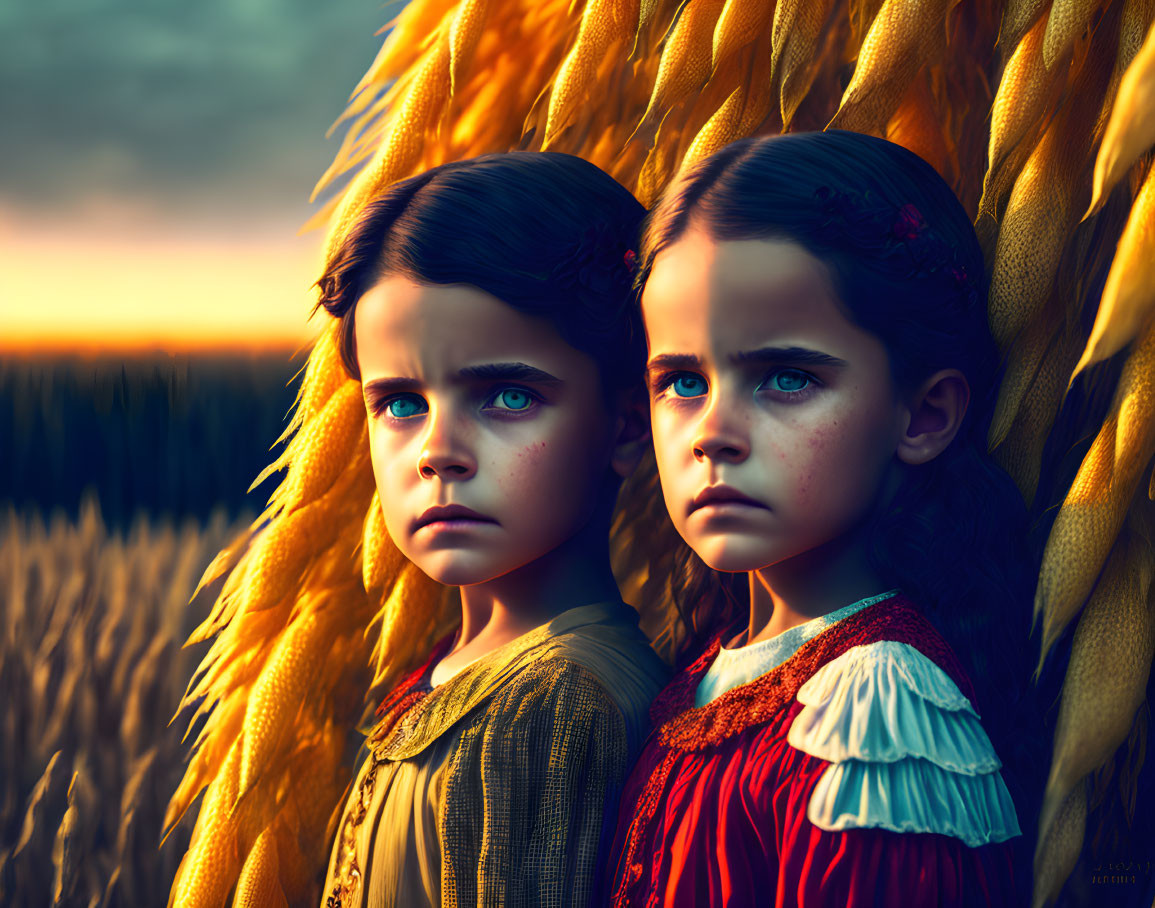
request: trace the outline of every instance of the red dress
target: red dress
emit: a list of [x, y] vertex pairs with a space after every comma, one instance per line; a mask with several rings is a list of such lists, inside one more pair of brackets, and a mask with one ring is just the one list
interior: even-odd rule
[[795, 748], [787, 740], [790, 727], [804, 706], [796, 697], [801, 686], [824, 666], [855, 648], [885, 640], [906, 644], [929, 659], [973, 702], [972, 688], [947, 644], [909, 601], [897, 596], [850, 616], [810, 640], [780, 666], [698, 708], [693, 708], [696, 686], [718, 653], [717, 640], [661, 693], [651, 709], [655, 727], [626, 785], [609, 867], [611, 904], [637, 906], [835, 906], [931, 906], [1010, 905], [1016, 903], [1010, 848], [1006, 842], [970, 847], [954, 835], [869, 828], [823, 829], [807, 818], [811, 797], [830, 762]]

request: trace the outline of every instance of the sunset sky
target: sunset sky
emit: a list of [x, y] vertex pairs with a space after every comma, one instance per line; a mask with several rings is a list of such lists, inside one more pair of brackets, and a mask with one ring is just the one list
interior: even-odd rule
[[372, 0], [213, 0], [159, 4], [146, 0], [41, 0], [36, 3], [0, 5], [0, 349], [252, 347], [295, 345], [309, 338], [310, 285], [317, 275], [320, 234], [296, 235], [312, 212], [307, 196], [338, 147], [324, 136], [383, 39], [373, 36], [401, 7]]

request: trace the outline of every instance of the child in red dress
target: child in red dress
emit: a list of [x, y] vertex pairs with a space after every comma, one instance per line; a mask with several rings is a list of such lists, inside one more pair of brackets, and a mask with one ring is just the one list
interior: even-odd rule
[[[986, 325], [982, 254], [967, 216], [943, 180], [917, 156], [879, 138], [830, 132], [741, 141], [699, 164], [672, 186], [647, 224], [642, 256], [652, 427], [663, 492], [673, 523], [694, 554], [687, 559], [681, 608], [695, 628], [720, 628], [705, 651], [658, 697], [652, 711], [655, 727], [626, 788], [610, 866], [610, 900], [617, 905], [938, 906], [1016, 903], [1011, 843], [1021, 832], [992, 738], [1004, 703], [988, 691], [1017, 684], [1013, 661], [995, 654], [1013, 635], [1001, 624], [1022, 602], [1013, 564], [1025, 521], [1019, 493], [985, 455], [987, 402], [997, 361]], [[944, 636], [968, 659], [966, 671]], [[744, 616], [727, 610], [747, 598]]]

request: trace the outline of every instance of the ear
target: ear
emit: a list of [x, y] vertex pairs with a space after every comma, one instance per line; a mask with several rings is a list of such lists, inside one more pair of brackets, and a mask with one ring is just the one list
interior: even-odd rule
[[651, 435], [648, 396], [643, 387], [621, 392], [618, 398], [614, 445], [610, 463], [611, 468], [618, 477], [625, 479], [634, 472], [650, 445]]
[[936, 373], [926, 380], [912, 397], [908, 399], [910, 414], [908, 426], [900, 438], [896, 453], [900, 461], [909, 465], [919, 465], [931, 461], [945, 450], [959, 431], [969, 402], [970, 390], [965, 376], [958, 369], [945, 369]]

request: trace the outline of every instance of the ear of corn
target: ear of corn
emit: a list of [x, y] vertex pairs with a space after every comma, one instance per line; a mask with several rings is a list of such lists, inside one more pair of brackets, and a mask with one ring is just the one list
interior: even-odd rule
[[1076, 38], [1087, 28], [1092, 14], [1099, 4], [1099, 0], [1053, 0], [1047, 20], [1043, 45], [1043, 56], [1045, 65], [1049, 70], [1056, 66], [1063, 55], [1069, 51]]
[[1141, 154], [1155, 145], [1155, 65], [1155, 23], [1152, 23], [1142, 46], [1122, 76], [1095, 165], [1092, 201], [1089, 212], [1096, 211], [1110, 192]]
[[233, 904], [234, 908], [287, 908], [288, 903], [279, 881], [279, 863], [276, 842], [272, 829], [268, 829], [261, 833], [246, 859], [238, 880]]
[[[1070, 369], [1078, 355], [1080, 335], [1063, 327], [1048, 343], [1038, 368], [1028, 382], [1006, 436], [994, 450], [994, 456], [1015, 482], [1029, 507], [1034, 502], [1039, 482], [1044, 449], [1060, 408]], [[1008, 372], [1007, 379], [1015, 378]]]
[[1110, 415], [1083, 462], [1058, 515], [1046, 545], [1035, 602], [1036, 615], [1042, 615], [1044, 632], [1042, 652], [1044, 656], [1085, 600], [1121, 527], [1155, 442], [1155, 326], [1151, 327], [1135, 348], [1124, 367]]
[[1023, 37], [1050, 7], [1050, 0], [1007, 0], [1004, 9], [998, 42], [1006, 50], [1018, 46]]
[[728, 143], [749, 134], [762, 123], [770, 113], [773, 102], [772, 83], [770, 79], [769, 41], [764, 40], [757, 43], [752, 49], [753, 63], [748, 69], [742, 84], [733, 91], [722, 105], [696, 135], [681, 165], [687, 167], [711, 154]]
[[389, 535], [385, 524], [384, 517], [379, 498], [375, 492], [365, 517], [362, 544], [362, 579], [366, 592], [371, 593], [379, 592], [401, 569], [404, 559]]
[[1038, 121], [1043, 112], [1049, 85], [1056, 81], [1048, 76], [1042, 54], [1045, 20], [1041, 19], [1019, 41], [1008, 61], [998, 85], [991, 110], [988, 174], [997, 170], [1009, 153]]
[[1133, 205], [1108, 276], [1092, 331], [1085, 350], [1074, 372], [1075, 377], [1088, 366], [1108, 358], [1133, 341], [1155, 310], [1155, 168], [1151, 168]]
[[231, 815], [231, 807], [236, 798], [241, 758], [241, 741], [233, 743], [216, 779], [210, 784], [198, 816], [197, 829], [175, 880], [170, 905], [197, 908], [221, 905], [234, 884], [240, 865], [240, 858], [237, 839], [238, 823]]
[[450, 93], [456, 95], [457, 87], [472, 61], [474, 53], [481, 37], [490, 6], [490, 0], [461, 0], [451, 22], [449, 37], [450, 63]]
[[723, 61], [765, 34], [772, 20], [775, 7], [775, 0], [727, 0], [715, 26], [712, 42], [712, 66], [715, 70]]
[[1102, 95], [1109, 79], [1110, 65], [1103, 58], [1091, 55], [1078, 68], [1070, 87], [1071, 96], [1047, 126], [1014, 183], [1010, 198], [1000, 223], [991, 274], [988, 309], [993, 337], [1004, 351], [1050, 296], [1067, 240], [1073, 234], [1075, 205], [1085, 184], [1080, 178], [1088, 153]]
[[1085, 788], [1079, 784], [1070, 793], [1055, 812], [1055, 818], [1041, 834], [1046, 836], [1035, 856], [1033, 908], [1039, 908], [1052, 903], [1057, 899], [1065, 881], [1075, 866], [1082, 848], [1085, 830], [1087, 808]]
[[1053, 314], [1044, 312], [1043, 316], [1032, 321], [1012, 345], [1008, 353], [1005, 375], [1001, 383], [988, 438], [989, 447], [993, 450], [1005, 440], [1018, 413], [1024, 396], [1035, 378], [1048, 347], [1052, 341], [1055, 319]]
[[568, 124], [577, 105], [588, 98], [595, 81], [598, 67], [614, 42], [633, 37], [633, 30], [638, 20], [638, 0], [589, 0], [584, 11], [577, 39], [556, 77], [550, 98], [544, 144], [550, 144]]
[[1149, 28], [1155, 21], [1155, 0], [1124, 0], [1122, 10], [1115, 68], [1117, 76], [1121, 76], [1127, 69], [1138, 54], [1143, 45]]
[[1126, 534], [1118, 542], [1077, 625], [1062, 695], [1055, 737], [1054, 756], [1047, 788], [1042, 819], [1045, 824], [1078, 782], [1108, 761], [1130, 732], [1136, 712], [1143, 703], [1155, 645], [1155, 628], [1148, 605], [1151, 585], [1152, 551], [1147, 542], [1127, 538]]
[[989, 311], [992, 333], [1000, 347], [1006, 348], [1038, 311], [1050, 294], [1072, 218], [1074, 199], [1074, 163], [1069, 136], [1063, 128], [1065, 121], [1056, 120], [1043, 136], [1016, 181], [999, 231], [989, 292]]
[[446, 23], [460, 9], [457, 0], [437, 0], [433, 2], [407, 3], [393, 21], [382, 28], [388, 35], [374, 61], [353, 91], [354, 98], [370, 85], [380, 85], [419, 62], [421, 56], [443, 31]]
[[885, 0], [862, 45], [852, 77], [830, 126], [879, 134], [906, 92], [914, 75], [927, 61], [940, 53], [945, 29], [945, 18], [952, 4], [949, 0]]
[[666, 41], [662, 52], [657, 77], [638, 133], [647, 134], [654, 130], [671, 108], [705, 84], [710, 74], [712, 65], [712, 38], [713, 30], [726, 0], [695, 0], [684, 6]]
[[440, 118], [450, 87], [448, 39], [444, 36], [436, 41], [426, 54], [403, 93], [391, 118], [391, 126], [369, 164], [359, 173], [344, 196], [334, 216], [334, 228], [330, 238], [330, 250], [334, 249], [349, 227], [363, 204], [376, 191], [413, 172], [419, 160], [425, 136]]
[[833, 0], [782, 0], [775, 9], [772, 36], [771, 79], [779, 83], [779, 102], [783, 130], [790, 125], [798, 108], [811, 86], [817, 65], [822, 60], [818, 52], [823, 27], [828, 23]]
[[375, 668], [374, 684], [383, 683], [406, 666], [397, 658], [406, 652], [418, 653], [431, 647], [439, 630], [445, 627], [449, 609], [444, 587], [431, 580], [413, 565], [407, 565], [401, 572], [381, 608], [373, 620], [382, 624], [374, 654]]
[[284, 736], [290, 732], [291, 718], [301, 707], [304, 694], [316, 672], [325, 652], [327, 640], [314, 615], [305, 613], [289, 627], [278, 642], [250, 693], [244, 719], [241, 758], [236, 798], [238, 802], [251, 791], [258, 777], [263, 774]]

